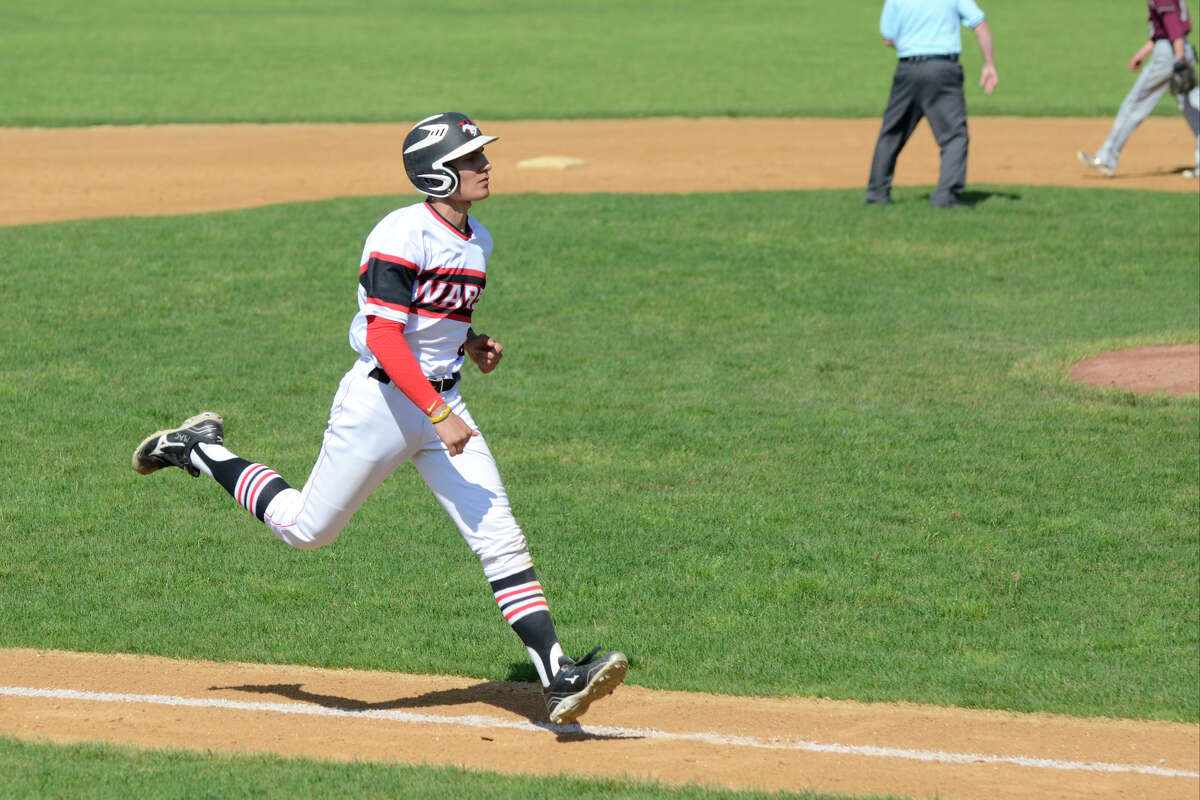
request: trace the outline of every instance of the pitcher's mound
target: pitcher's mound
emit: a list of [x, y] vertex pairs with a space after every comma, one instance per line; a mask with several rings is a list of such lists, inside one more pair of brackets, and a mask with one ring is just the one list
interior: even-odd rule
[[1071, 377], [1076, 381], [1095, 385], [1122, 389], [1139, 393], [1165, 393], [1175, 395], [1200, 395], [1200, 342], [1184, 345], [1139, 347], [1109, 352], [1080, 362], [1072, 370]]

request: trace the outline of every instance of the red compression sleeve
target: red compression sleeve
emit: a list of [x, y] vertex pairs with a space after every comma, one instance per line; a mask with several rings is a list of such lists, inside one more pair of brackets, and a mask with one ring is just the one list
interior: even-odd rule
[[372, 315], [367, 317], [367, 346], [396, 386], [428, 416], [444, 402], [422, 372], [414, 353], [403, 335], [403, 326], [397, 322]]

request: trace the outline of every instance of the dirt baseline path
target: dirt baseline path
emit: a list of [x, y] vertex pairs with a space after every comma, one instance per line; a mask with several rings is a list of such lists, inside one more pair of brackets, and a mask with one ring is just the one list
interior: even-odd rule
[[1200, 729], [1193, 725], [1074, 718], [901, 705], [870, 705], [806, 699], [753, 699], [656, 691], [626, 685], [593, 707], [580, 725], [557, 728], [545, 723], [540, 691], [533, 685], [441, 677], [303, 667], [180, 661], [161, 658], [0, 649], [0, 733], [59, 742], [102, 740], [147, 747], [197, 748], [224, 753], [268, 752], [324, 759], [443, 764], [518, 774], [575, 774], [775, 790], [888, 794], [973, 800], [1019, 798], [1195, 798], [1200, 787]]
[[[0, 130], [0, 225], [94, 217], [191, 213], [341, 196], [410, 193], [398, 152], [409, 125], [394, 124], [324, 125], [186, 125]], [[487, 151], [494, 164], [493, 189], [497, 192], [694, 192], [865, 187], [879, 120], [677, 118], [578, 122], [549, 121], [480, 123], [501, 139]], [[1181, 177], [1179, 171], [1192, 165], [1194, 141], [1182, 119], [1153, 117], [1144, 121], [1126, 149], [1118, 176], [1105, 179], [1076, 161], [1075, 151], [1095, 149], [1108, 133], [1108, 120], [971, 117], [970, 184], [1047, 185], [1197, 191], [1198, 182]], [[922, 122], [897, 162], [896, 186], [936, 184], [938, 151], [926, 122]], [[563, 169], [518, 166], [547, 155], [582, 160], [582, 166]]]
[[[445, 764], [513, 773], [604, 775], [734, 787], [989, 800], [1012, 798], [1196, 798], [1200, 788], [1200, 726], [803, 699], [754, 699], [655, 691], [628, 685], [592, 708], [580, 729], [546, 726], [540, 693], [535, 686], [442, 677], [16, 649], [0, 651], [0, 734], [62, 742], [101, 740], [141, 746], [209, 749], [218, 752], [270, 752], [326, 759]], [[408, 125], [181, 125], [71, 129], [0, 129], [0, 226], [108, 216], [193, 213], [349, 195], [406, 194], [409, 190], [397, 152]], [[670, 119], [621, 121], [481, 123], [502, 140], [489, 149], [496, 192], [686, 192], [863, 187], [878, 120]], [[1198, 186], [1177, 173], [1190, 162], [1193, 144], [1182, 120], [1152, 117], [1135, 134], [1116, 179], [1097, 177], [1074, 159], [1075, 150], [1093, 148], [1106, 134], [1109, 120], [1023, 120], [981, 117], [971, 119], [970, 184], [1057, 185], [1195, 192]], [[1191, 346], [1160, 354], [1151, 389], [1196, 394], [1200, 352]], [[930, 185], [937, 175], [937, 149], [924, 122], [899, 160], [897, 186]], [[577, 167], [527, 166], [527, 162], [548, 157], [575, 159]], [[1103, 368], [1086, 378], [1103, 385], [1120, 384]], [[1162, 359], [1170, 359], [1188, 372], [1183, 383]]]

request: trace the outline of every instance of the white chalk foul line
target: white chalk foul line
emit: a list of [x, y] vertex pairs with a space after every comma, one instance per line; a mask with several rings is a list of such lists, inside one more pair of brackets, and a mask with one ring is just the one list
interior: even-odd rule
[[550, 724], [508, 720], [480, 715], [444, 716], [389, 709], [354, 710], [305, 704], [238, 701], [219, 698], [193, 698], [166, 695], [113, 693], [6, 686], [0, 686], [0, 695], [113, 703], [126, 703], [353, 718], [383, 719], [421, 724], [436, 724], [478, 728], [497, 728], [527, 731], [580, 732], [603, 737], [698, 742], [714, 745], [875, 757], [953, 764], [1004, 764], [1030, 768], [1107, 773], [1131, 773], [1164, 777], [1200, 779], [1200, 772], [1134, 764], [1064, 761], [1044, 758], [963, 753], [827, 743], [779, 738], [762, 738], [710, 733], [673, 733], [668, 731], [602, 726], [555, 726]]

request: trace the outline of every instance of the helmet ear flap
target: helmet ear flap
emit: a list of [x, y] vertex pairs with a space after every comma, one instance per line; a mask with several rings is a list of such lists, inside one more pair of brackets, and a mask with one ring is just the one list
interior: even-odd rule
[[437, 198], [449, 197], [457, 190], [459, 182], [457, 171], [450, 167], [444, 165], [435, 167], [433, 172], [418, 174], [413, 181], [419, 191], [427, 195]]

